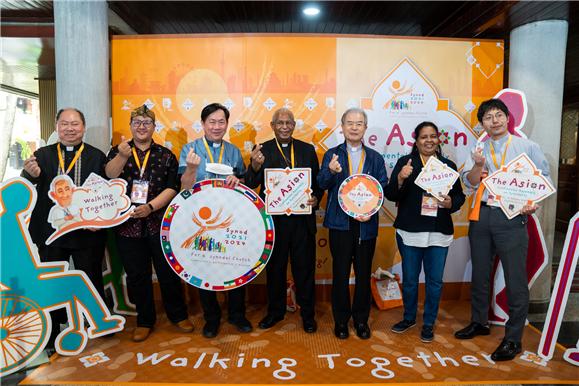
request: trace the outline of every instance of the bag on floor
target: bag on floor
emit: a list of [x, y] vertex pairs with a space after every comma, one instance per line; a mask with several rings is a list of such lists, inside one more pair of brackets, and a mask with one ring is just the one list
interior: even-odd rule
[[371, 281], [371, 289], [374, 300], [377, 306], [380, 310], [384, 310], [398, 307], [403, 305], [401, 288], [399, 282], [399, 276], [378, 268], [375, 273], [372, 274]]

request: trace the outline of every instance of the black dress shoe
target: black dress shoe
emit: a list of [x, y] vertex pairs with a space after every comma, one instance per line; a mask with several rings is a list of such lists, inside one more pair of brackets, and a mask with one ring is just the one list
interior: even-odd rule
[[206, 322], [202, 330], [202, 333], [205, 338], [213, 338], [217, 336], [219, 328], [219, 322]]
[[458, 331], [454, 334], [457, 339], [471, 339], [476, 336], [483, 335], [490, 335], [490, 329], [488, 325], [483, 325], [477, 322], [471, 322], [468, 326]]
[[367, 323], [356, 323], [355, 325], [356, 335], [361, 339], [369, 339], [371, 335], [371, 332], [369, 327]]
[[234, 325], [237, 329], [239, 332], [246, 333], [250, 332], [254, 329], [253, 328], [251, 324], [247, 318], [243, 317], [241, 318], [232, 320], [228, 320], [229, 323]]
[[317, 331], [317, 322], [313, 319], [304, 319], [303, 322], [303, 328], [306, 333], [313, 333]]
[[335, 327], [334, 332], [336, 337], [340, 339], [346, 339], [350, 336], [349, 335], [348, 325], [344, 323], [339, 323], [335, 325]]
[[280, 317], [274, 316], [270, 314], [268, 314], [258, 323], [258, 327], [261, 329], [267, 329], [272, 327], [284, 319], [284, 317]]
[[511, 341], [503, 340], [499, 346], [494, 352], [491, 356], [491, 359], [495, 361], [505, 361], [514, 359], [522, 350], [521, 343]]

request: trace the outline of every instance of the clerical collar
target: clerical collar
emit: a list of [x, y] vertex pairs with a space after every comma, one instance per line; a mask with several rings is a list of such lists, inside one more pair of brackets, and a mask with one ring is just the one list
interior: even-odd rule
[[348, 142], [347, 147], [348, 151], [355, 153], [356, 152], [360, 151], [362, 147], [361, 145], [354, 147], [355, 146], [351, 146]]
[[289, 146], [289, 143], [281, 143], [281, 146], [285, 148]]
[[500, 147], [504, 144], [505, 144], [508, 139], [510, 135], [508, 132], [507, 134], [496, 140], [493, 140], [491, 137], [490, 139], [495, 146], [499, 146]]
[[218, 143], [211, 141], [205, 137], [206, 142], [207, 140], [208, 145], [214, 148], [218, 148], [220, 147], [222, 142]]
[[65, 145], [61, 143], [61, 148], [63, 148], [66, 152], [70, 152], [77, 151], [80, 147], [82, 144], [82, 142], [78, 143], [80, 144], [74, 145]]

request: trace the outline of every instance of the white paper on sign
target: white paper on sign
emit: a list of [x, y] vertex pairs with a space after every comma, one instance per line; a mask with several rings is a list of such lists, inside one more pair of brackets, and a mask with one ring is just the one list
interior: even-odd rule
[[458, 178], [460, 174], [446, 164], [436, 158], [437, 157], [431, 156], [415, 180], [415, 184], [433, 196], [440, 201], [444, 200], [443, 195], [447, 195]]
[[521, 155], [511, 161], [506, 165], [491, 174], [482, 181], [488, 191], [493, 195], [508, 219], [511, 219], [519, 215], [524, 205], [533, 205], [541, 201], [556, 192], [550, 180], [546, 178], [526, 154], [522, 153]]

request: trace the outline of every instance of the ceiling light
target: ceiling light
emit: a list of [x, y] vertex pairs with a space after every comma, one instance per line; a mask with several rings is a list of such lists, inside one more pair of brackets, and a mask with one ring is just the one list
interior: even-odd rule
[[312, 17], [317, 15], [320, 13], [320, 9], [316, 6], [307, 6], [307, 7], [303, 9], [303, 13], [307, 16]]

